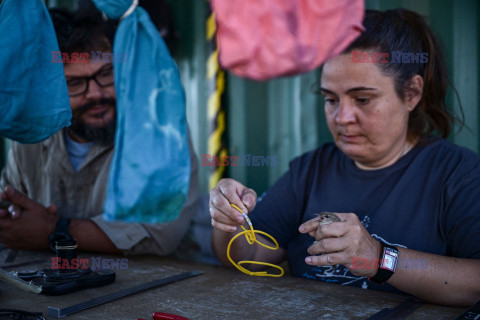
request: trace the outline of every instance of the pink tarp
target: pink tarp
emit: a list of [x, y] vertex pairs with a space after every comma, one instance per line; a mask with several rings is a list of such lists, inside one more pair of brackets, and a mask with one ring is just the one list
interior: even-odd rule
[[364, 0], [211, 0], [212, 6], [217, 22], [217, 38], [219, 50], [219, 59], [221, 66], [239, 76], [259, 80], [266, 80], [276, 77], [295, 74], [312, 70], [319, 66], [327, 59], [340, 53], [352, 42], [357, 38], [364, 29], [362, 25], [364, 14]]

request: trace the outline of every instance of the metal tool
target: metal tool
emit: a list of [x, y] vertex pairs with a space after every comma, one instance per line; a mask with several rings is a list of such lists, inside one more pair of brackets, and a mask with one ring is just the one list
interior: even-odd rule
[[410, 314], [423, 304], [423, 301], [413, 298], [409, 298], [404, 301], [392, 309], [389, 308], [383, 309], [374, 315], [365, 320], [401, 320], [406, 318]]
[[35, 293], [39, 293], [42, 291], [42, 287], [36, 285], [31, 282], [27, 282], [17, 277], [16, 277], [14, 273], [10, 273], [0, 268], [0, 278], [13, 285], [24, 290]]
[[186, 318], [178, 315], [171, 314], [159, 312], [157, 312], [153, 314], [153, 320], [190, 320]]
[[477, 302], [477, 303], [468, 309], [460, 316], [455, 319], [456, 320], [473, 319], [471, 320], [480, 319], [480, 301]]
[[192, 271], [156, 280], [119, 291], [109, 294], [84, 302], [65, 308], [61, 309], [53, 307], [48, 306], [48, 315], [57, 318], [62, 318], [71, 314], [105, 303], [136, 293], [159, 286], [192, 277], [198, 275], [203, 274], [203, 271]]
[[[153, 320], [190, 320], [186, 318], [181, 316], [167, 313], [159, 312], [155, 312], [152, 316]], [[136, 319], [139, 320], [146, 320], [144, 319]]]

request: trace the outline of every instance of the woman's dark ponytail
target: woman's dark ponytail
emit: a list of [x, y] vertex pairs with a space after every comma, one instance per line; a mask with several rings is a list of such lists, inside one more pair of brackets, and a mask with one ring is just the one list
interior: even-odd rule
[[[394, 78], [395, 88], [399, 97], [404, 99], [409, 88], [409, 82], [413, 76], [418, 75], [422, 76], [424, 82], [422, 98], [414, 110], [410, 113], [408, 133], [408, 138], [412, 140], [435, 132], [445, 138], [450, 134], [453, 123], [456, 119], [445, 103], [447, 86], [449, 82], [445, 59], [439, 42], [422, 16], [415, 12], [404, 9], [397, 9], [383, 12], [371, 10], [367, 10], [364, 22], [366, 30], [361, 36], [354, 41], [344, 53], [348, 53], [354, 50], [375, 51], [389, 53], [388, 63], [378, 63], [379, 66], [385, 74]], [[427, 59], [411, 62], [395, 61], [391, 55], [398, 52], [406, 54], [419, 54]]]

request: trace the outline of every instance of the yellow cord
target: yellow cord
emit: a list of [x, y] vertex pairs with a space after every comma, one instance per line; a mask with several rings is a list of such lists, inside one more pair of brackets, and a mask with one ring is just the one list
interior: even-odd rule
[[[233, 242], [240, 236], [245, 235], [247, 242], [252, 246], [255, 242], [264, 247], [268, 249], [275, 250], [279, 249], [278, 242], [272, 236], [265, 232], [257, 230], [254, 230], [251, 222], [247, 215], [237, 206], [235, 204], [231, 204], [231, 206], [238, 210], [244, 217], [250, 227], [250, 231], [242, 226], [241, 227], [244, 231], [241, 232], [233, 237], [230, 241], [227, 247], [227, 257], [232, 264], [239, 270], [244, 273], [253, 276], [261, 276], [280, 277], [284, 275], [284, 270], [280, 266], [264, 262], [254, 261], [239, 261], [238, 264], [234, 262], [230, 256], [230, 249]], [[280, 274], [271, 274], [264, 271], [254, 272], [249, 270], [241, 265], [246, 263], [253, 264], [269, 266], [280, 270]], [[255, 236], [255, 233], [261, 234], [266, 236], [271, 239], [275, 243], [275, 247], [267, 245], [258, 241]]]

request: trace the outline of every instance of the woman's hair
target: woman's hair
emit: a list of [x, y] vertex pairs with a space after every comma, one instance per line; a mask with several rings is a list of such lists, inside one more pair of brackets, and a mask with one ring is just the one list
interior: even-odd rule
[[[363, 24], [366, 29], [343, 53], [349, 53], [354, 50], [375, 51], [389, 54], [388, 63], [377, 63], [383, 73], [393, 78], [397, 95], [403, 100], [409, 88], [411, 78], [416, 75], [420, 75], [424, 80], [423, 95], [419, 103], [414, 110], [409, 113], [408, 136], [409, 140], [437, 132], [445, 138], [449, 135], [453, 122], [458, 120], [449, 109], [445, 103], [447, 84], [450, 84], [446, 68], [446, 64], [440, 44], [423, 17], [418, 13], [404, 9], [396, 9], [383, 12], [372, 10], [367, 10]], [[413, 54], [418, 54], [424, 58], [405, 62], [398, 59], [398, 53]], [[397, 59], [393, 59], [393, 54], [397, 54]]]

